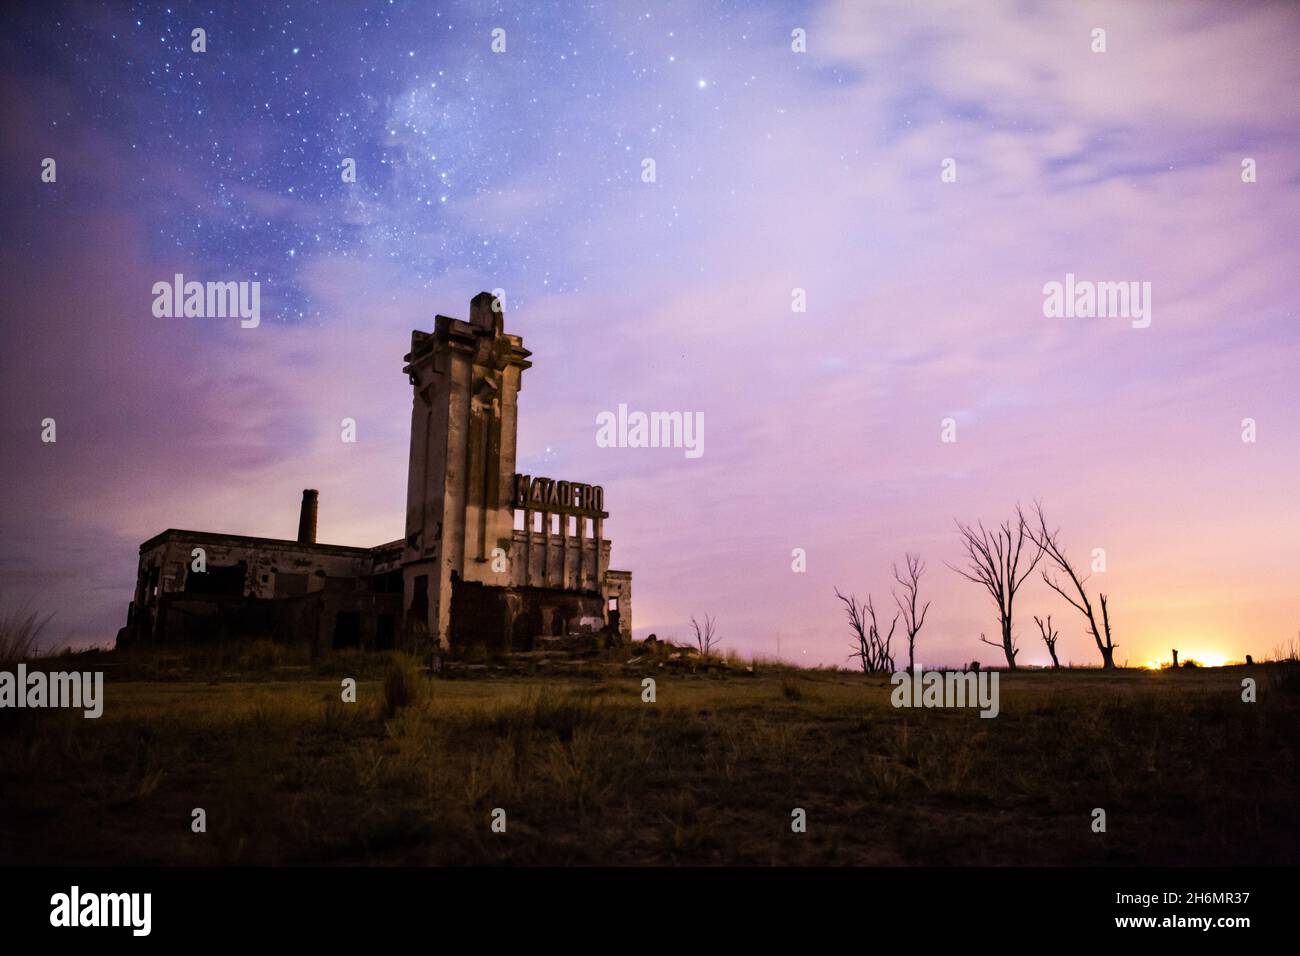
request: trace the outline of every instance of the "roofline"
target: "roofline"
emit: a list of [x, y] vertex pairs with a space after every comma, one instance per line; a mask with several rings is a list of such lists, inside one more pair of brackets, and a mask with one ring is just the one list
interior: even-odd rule
[[364, 547], [318, 543], [306, 543], [291, 539], [279, 539], [215, 532], [194, 531], [187, 529], [168, 528], [143, 542], [138, 550], [142, 553], [168, 537], [183, 537], [206, 540], [221, 539], [231, 539], [258, 545], [287, 546], [303, 550], [317, 550], [363, 554], [367, 554], [377, 549]]

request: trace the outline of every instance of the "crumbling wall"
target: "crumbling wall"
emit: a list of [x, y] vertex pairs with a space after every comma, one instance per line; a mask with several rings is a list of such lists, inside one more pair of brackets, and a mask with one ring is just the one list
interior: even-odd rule
[[631, 572], [610, 570], [606, 573], [603, 591], [606, 621], [610, 621], [611, 615], [610, 605], [613, 598], [617, 603], [617, 630], [623, 640], [629, 642], [632, 638], [632, 607]]
[[[306, 545], [295, 542], [170, 529], [141, 545], [135, 596], [128, 614], [128, 639], [155, 638], [160, 624], [160, 608], [163, 596], [183, 594], [194, 596], [255, 599], [292, 598], [324, 590], [368, 591], [373, 561], [370, 549], [325, 545]], [[205, 571], [195, 571], [195, 549], [201, 549]]]
[[[401, 612], [401, 594], [320, 591], [290, 599], [263, 599], [247, 597], [179, 593], [163, 594], [155, 610], [156, 620], [151, 633], [136, 632], [130, 636], [137, 641], [196, 643], [261, 638], [288, 643], [311, 643], [321, 650], [348, 645], [373, 650], [390, 646]], [[341, 639], [340, 626], [347, 628], [350, 622], [356, 623], [355, 642]], [[393, 623], [392, 635], [380, 630], [380, 623], [385, 617]]]
[[491, 587], [477, 582], [466, 582], [453, 575], [450, 620], [450, 644], [454, 649], [480, 644], [493, 651], [512, 651], [512, 619], [513, 607], [506, 601], [507, 589]]
[[543, 639], [600, 631], [604, 621], [601, 596], [594, 592], [579, 592], [554, 588], [501, 588], [453, 579], [450, 626], [451, 646], [457, 648], [481, 645], [492, 651], [522, 651], [536, 649]]

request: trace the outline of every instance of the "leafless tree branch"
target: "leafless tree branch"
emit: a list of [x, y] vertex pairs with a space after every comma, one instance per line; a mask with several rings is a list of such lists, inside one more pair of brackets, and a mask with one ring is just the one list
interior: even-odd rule
[[1034, 619], [1039, 628], [1043, 640], [1046, 645], [1052, 660], [1054, 670], [1059, 668], [1059, 662], [1056, 651], [1056, 643], [1060, 635], [1053, 627], [1051, 621], [1051, 615], [1048, 615], [1045, 621], [1035, 615]]
[[900, 616], [895, 615], [887, 634], [881, 633], [871, 595], [865, 602], [858, 602], [855, 596], [846, 596], [835, 589], [836, 596], [844, 603], [854, 637], [850, 659], [858, 659], [865, 673], [890, 673], [895, 669], [891, 646], [893, 635]]
[[1108, 613], [1106, 596], [1099, 593], [1098, 597], [1102, 613], [1100, 622], [1085, 585], [1088, 579], [1086, 575], [1081, 577], [1069, 559], [1059, 541], [1059, 530], [1049, 530], [1041, 502], [1035, 502], [1035, 526], [1031, 531], [1034, 541], [1068, 583], [1064, 585], [1045, 568], [1042, 572], [1043, 581], [1085, 617], [1089, 630], [1103, 659], [1103, 669], [1112, 669], [1114, 665], [1114, 651], [1117, 646], [1113, 641]]
[[1019, 589], [1043, 556], [1043, 550], [1033, 538], [1021, 509], [1017, 506], [1015, 519], [1006, 521], [991, 531], [981, 522], [974, 526], [955, 521], [966, 555], [965, 567], [948, 566], [965, 579], [984, 587], [998, 608], [1001, 643], [995, 644], [980, 635], [983, 642], [1000, 647], [1005, 654], [1009, 669], [1015, 669], [1017, 651], [1013, 631], [1014, 600]]
[[715, 619], [706, 613], [704, 617], [704, 622], [702, 626], [693, 615], [691, 620], [698, 648], [702, 656], [710, 656], [721, 643], [721, 639], [716, 636], [715, 627]]
[[915, 665], [915, 646], [916, 638], [923, 625], [931, 602], [927, 601], [918, 612], [919, 594], [919, 582], [925, 571], [925, 565], [918, 554], [906, 553], [905, 558], [906, 571], [902, 573], [895, 563], [892, 574], [903, 590], [903, 595], [893, 592], [894, 598], [902, 616], [908, 643], [908, 673], [914, 673]]

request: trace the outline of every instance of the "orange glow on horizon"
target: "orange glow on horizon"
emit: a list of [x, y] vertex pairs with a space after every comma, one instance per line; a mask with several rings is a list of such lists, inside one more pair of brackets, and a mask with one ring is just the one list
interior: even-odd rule
[[[1216, 651], [1191, 651], [1183, 652], [1180, 648], [1179, 655], [1179, 666], [1191, 661], [1203, 667], [1219, 667], [1227, 665], [1233, 660], [1226, 654]], [[1158, 670], [1172, 665], [1172, 661], [1167, 660], [1163, 661], [1153, 659], [1147, 662], [1143, 667], [1153, 670]]]

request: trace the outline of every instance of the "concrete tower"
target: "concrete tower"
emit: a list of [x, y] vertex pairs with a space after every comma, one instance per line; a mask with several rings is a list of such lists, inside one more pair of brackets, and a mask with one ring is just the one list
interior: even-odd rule
[[493, 550], [511, 552], [518, 396], [523, 371], [531, 366], [520, 337], [503, 332], [503, 307], [491, 293], [481, 292], [471, 300], [469, 322], [437, 315], [433, 333], [414, 331], [404, 370], [413, 386], [413, 400], [403, 570], [406, 621], [423, 622], [444, 648], [449, 644], [452, 579], [495, 585], [507, 583], [493, 568]]

